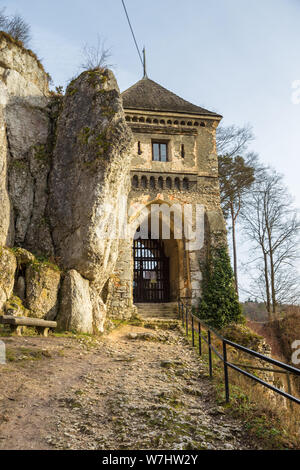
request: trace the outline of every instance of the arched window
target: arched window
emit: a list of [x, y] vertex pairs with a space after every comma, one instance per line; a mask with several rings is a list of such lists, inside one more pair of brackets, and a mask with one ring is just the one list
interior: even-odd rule
[[143, 189], [147, 188], [147, 180], [146, 176], [142, 176], [141, 180], [141, 184], [142, 188], [145, 188]]
[[185, 177], [183, 180], [183, 188], [184, 190], [188, 190], [189, 188], [189, 182], [188, 178]]
[[159, 189], [164, 189], [164, 182], [162, 177], [160, 176], [158, 179], [158, 185]]
[[168, 189], [172, 189], [172, 179], [169, 177], [167, 177], [166, 180], [166, 188]]
[[155, 189], [155, 185], [156, 187], [155, 183], [155, 179], [152, 175], [150, 178], [150, 187], [151, 189]]
[[134, 188], [138, 188], [139, 184], [138, 176], [136, 175], [134, 175], [132, 181], [132, 187]]
[[141, 143], [142, 142], [138, 141], [138, 155], [141, 155], [142, 153], [141, 147]]
[[181, 184], [180, 186], [180, 180], [177, 176], [175, 179], [175, 187], [177, 190], [181, 190], [180, 189]]

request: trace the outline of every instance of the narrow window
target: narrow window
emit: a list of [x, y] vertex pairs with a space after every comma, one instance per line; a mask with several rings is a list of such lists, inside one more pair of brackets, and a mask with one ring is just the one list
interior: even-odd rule
[[154, 177], [150, 177], [150, 187], [151, 189], [155, 189], [155, 178]]
[[185, 148], [183, 143], [181, 146], [181, 156], [184, 160], [185, 156]]
[[141, 147], [141, 143], [142, 142], [138, 141], [138, 155], [141, 155], [142, 153]]
[[134, 175], [132, 182], [133, 189], [134, 188], [138, 188], [139, 184], [138, 177], [137, 175]]
[[168, 146], [167, 142], [152, 142], [152, 160], [155, 161], [167, 162], [168, 160]]
[[172, 181], [170, 177], [167, 177], [166, 180], [166, 188], [168, 189], [172, 189]]

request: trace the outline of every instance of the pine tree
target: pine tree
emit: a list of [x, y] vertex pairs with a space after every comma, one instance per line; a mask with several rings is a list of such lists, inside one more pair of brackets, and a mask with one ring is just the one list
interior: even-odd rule
[[227, 248], [225, 245], [217, 248], [211, 248], [209, 259], [205, 267], [203, 275], [203, 290], [198, 312], [195, 313], [210, 325], [218, 329], [220, 329], [231, 323], [243, 323], [244, 319], [235, 288], [234, 277]]

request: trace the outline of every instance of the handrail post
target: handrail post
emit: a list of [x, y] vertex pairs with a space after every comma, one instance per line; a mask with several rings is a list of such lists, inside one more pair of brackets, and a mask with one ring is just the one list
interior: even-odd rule
[[194, 333], [194, 318], [192, 315], [192, 344], [193, 348], [195, 346]]
[[202, 356], [202, 345], [201, 330], [201, 324], [202, 323], [198, 322], [198, 327], [199, 343], [199, 355]]
[[226, 403], [229, 403], [230, 399], [229, 390], [229, 381], [228, 374], [227, 355], [227, 351], [226, 342], [227, 341], [223, 340], [223, 355], [224, 371], [224, 375], [225, 391]]
[[189, 328], [188, 323], [188, 306], [186, 306], [186, 336], [188, 337]]
[[209, 372], [211, 379], [213, 375], [212, 366], [212, 360], [211, 343], [211, 333], [209, 329], [208, 330], [208, 345], [209, 361]]

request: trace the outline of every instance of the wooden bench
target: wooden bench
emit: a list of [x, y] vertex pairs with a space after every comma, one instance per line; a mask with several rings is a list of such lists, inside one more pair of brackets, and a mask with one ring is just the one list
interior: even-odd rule
[[53, 321], [49, 321], [40, 319], [23, 317], [18, 317], [9, 315], [0, 316], [0, 323], [4, 324], [9, 325], [12, 331], [17, 333], [18, 336], [22, 336], [22, 327], [26, 326], [31, 327], [36, 327], [39, 333], [46, 337], [48, 336], [49, 329], [53, 329], [57, 327], [57, 322]]

